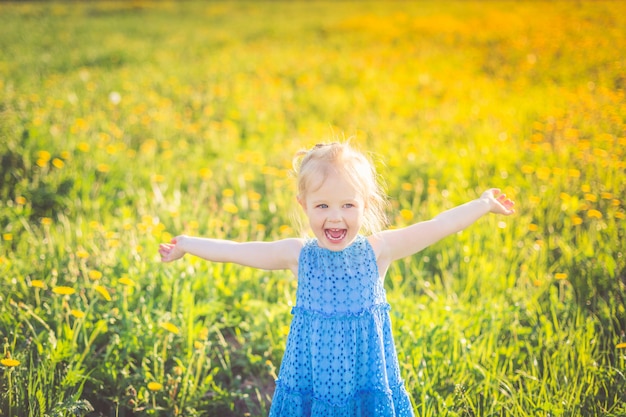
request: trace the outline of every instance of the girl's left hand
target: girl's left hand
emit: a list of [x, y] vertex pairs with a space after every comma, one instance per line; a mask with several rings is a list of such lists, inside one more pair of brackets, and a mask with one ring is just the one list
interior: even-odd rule
[[506, 194], [502, 193], [500, 189], [496, 188], [491, 189], [487, 190], [482, 194], [481, 198], [489, 200], [490, 206], [490, 212], [498, 214], [511, 215], [515, 213], [514, 207], [515, 203], [511, 199], [507, 198]]

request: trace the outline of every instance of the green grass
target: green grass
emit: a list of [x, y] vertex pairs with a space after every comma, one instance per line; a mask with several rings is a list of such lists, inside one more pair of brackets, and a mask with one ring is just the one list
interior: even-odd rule
[[626, 19], [613, 2], [339, 2], [134, 2], [4, 3], [0, 5], [0, 299], [0, 416], [213, 416], [266, 416], [288, 329], [297, 284], [288, 272], [268, 272], [188, 258], [175, 264], [161, 265], [155, 249], [178, 233], [242, 240], [266, 240], [301, 234], [290, 160], [301, 147], [344, 136], [374, 155], [392, 201], [391, 225], [398, 226], [432, 217], [440, 211], [478, 196], [485, 187], [499, 186], [517, 201], [517, 215], [507, 218], [488, 216], [472, 227], [392, 266], [386, 282], [401, 367], [418, 416], [626, 416], [626, 308], [626, 204], [626, 59]]

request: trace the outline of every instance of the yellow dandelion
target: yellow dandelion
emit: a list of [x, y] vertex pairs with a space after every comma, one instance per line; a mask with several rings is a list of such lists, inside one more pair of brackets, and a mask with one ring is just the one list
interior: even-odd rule
[[41, 280], [32, 280], [30, 284], [31, 287], [38, 288], [44, 288], [45, 285], [43, 281]]
[[25, 197], [21, 196], [17, 196], [15, 200], [18, 205], [25, 205], [27, 201]]
[[538, 179], [543, 180], [545, 180], [549, 179], [551, 171], [552, 170], [548, 167], [540, 167], [539, 169], [538, 167], [535, 173]]
[[401, 186], [402, 190], [405, 191], [412, 191], [414, 187], [413, 186], [411, 183], [403, 183]]
[[154, 382], [150, 382], [147, 384], [147, 388], [151, 391], [155, 392], [159, 391], [163, 389], [163, 385], [160, 383], [156, 382], [152, 381]]
[[591, 192], [591, 186], [588, 184], [584, 184], [581, 186], [581, 190], [585, 193], [587, 193]]
[[0, 360], [0, 364], [7, 367], [15, 367], [19, 365], [20, 365], [21, 362], [17, 360], [10, 358], [5, 358]]
[[555, 279], [560, 280], [566, 280], [568, 276], [566, 273], [556, 273], [555, 275]]
[[198, 350], [202, 349], [204, 347], [204, 343], [200, 341], [194, 341], [194, 348]]
[[64, 295], [70, 295], [75, 294], [76, 290], [70, 287], [66, 286], [57, 286], [52, 289], [52, 290], [55, 294]]
[[118, 280], [118, 282], [121, 284], [127, 286], [133, 286], [135, 285], [135, 281], [127, 277], [123, 277]]
[[13, 239], [13, 234], [11, 233], [4, 233], [2, 236], [4, 241], [12, 241]]
[[581, 174], [580, 170], [576, 169], [569, 169], [568, 172], [568, 176], [571, 178], [578, 178], [582, 175]]
[[531, 174], [534, 172], [534, 168], [531, 166], [527, 165], [523, 165], [521, 168], [522, 173], [527, 174]]
[[404, 221], [408, 221], [412, 220], [414, 215], [412, 211], [407, 209], [402, 209], [400, 212], [400, 214], [402, 218]]
[[212, 176], [212, 171], [209, 169], [207, 168], [203, 168], [199, 170], [199, 175], [202, 179], [207, 180], [211, 178]]
[[93, 280], [97, 280], [101, 279], [103, 275], [100, 271], [94, 270], [90, 270], [88, 273], [89, 278]]
[[223, 210], [229, 213], [234, 214], [238, 213], [238, 207], [232, 203], [225, 203], [223, 206]]
[[89, 253], [86, 250], [80, 249], [76, 251], [76, 256], [81, 259], [86, 259], [89, 257]]
[[572, 216], [571, 220], [574, 226], [575, 225], [579, 225], [583, 223], [583, 219], [581, 217], [574, 215], [576, 216]]
[[231, 189], [227, 188], [229, 189], [224, 189], [222, 192], [222, 196], [225, 197], [233, 197], [235, 193], [233, 189]]
[[601, 212], [595, 209], [589, 209], [587, 213], [588, 217], [591, 218], [602, 219], [603, 216]]
[[597, 196], [593, 194], [587, 193], [586, 193], [584, 198], [585, 198], [586, 201], [592, 202], [596, 202], [597, 200]]
[[624, 342], [620, 343], [619, 342], [616, 346], [616, 348], [621, 349], [625, 349], [626, 347], [626, 343]]
[[611, 201], [611, 205], [615, 207], [617, 207], [621, 205], [621, 201], [618, 199], [614, 199]]
[[626, 218], [626, 214], [622, 212], [616, 212], [615, 214], [615, 218], [618, 219], [622, 219]]
[[48, 162], [51, 158], [51, 153], [47, 151], [43, 150], [42, 150], [37, 153], [38, 159], [44, 161], [44, 162]]
[[567, 202], [571, 200], [571, 196], [568, 194], [564, 192], [561, 192], [560, 195], [560, 199], [564, 201], [565, 202]]
[[279, 228], [280, 233], [283, 234], [291, 234], [292, 232], [292, 228], [288, 225], [281, 225]]
[[82, 152], [89, 152], [90, 149], [90, 145], [87, 143], [85, 142], [81, 142], [77, 144], [77, 149]]
[[98, 285], [93, 288], [107, 301], [111, 301], [112, 299], [108, 291], [104, 286]]
[[252, 201], [260, 201], [262, 197], [263, 196], [259, 193], [254, 191], [249, 191], [248, 194], [248, 198]]
[[177, 336], [180, 332], [179, 328], [177, 326], [170, 322], [164, 322], [160, 324], [160, 327], [174, 334], [177, 334]]
[[58, 158], [54, 158], [52, 161], [52, 165], [56, 168], [58, 169], [62, 169], [63, 168], [65, 164], [64, 161]]
[[601, 198], [604, 199], [608, 200], [613, 199], [613, 194], [609, 192], [602, 192], [601, 194]]
[[99, 164], [98, 164], [97, 168], [96, 168], [98, 172], [103, 173], [108, 173], [110, 170], [110, 166], [106, 164], [102, 163], [101, 163]]
[[151, 176], [153, 182], [157, 183], [161, 183], [165, 181], [165, 176], [161, 174], [153, 174], [152, 177]]
[[539, 228], [537, 224], [532, 223], [530, 224], [529, 225], [528, 230], [532, 232], [537, 231]]
[[45, 226], [49, 226], [50, 225], [53, 223], [52, 219], [47, 217], [43, 217], [42, 219], [41, 217], [41, 224]]
[[70, 312], [70, 314], [76, 318], [84, 318], [86, 314], [87, 313], [85, 313], [81, 311], [76, 309], [72, 309]]

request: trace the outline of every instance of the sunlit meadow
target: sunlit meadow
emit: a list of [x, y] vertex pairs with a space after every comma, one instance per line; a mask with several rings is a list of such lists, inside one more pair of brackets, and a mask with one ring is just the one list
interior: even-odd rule
[[391, 199], [390, 227], [402, 227], [478, 196], [484, 188], [498, 186], [518, 202], [514, 217], [487, 216], [468, 229], [392, 266], [386, 281], [402, 371], [418, 416], [626, 416], [626, 260], [626, 17], [619, 2], [138, 2], [30, 2], [0, 3], [0, 416], [266, 416], [294, 305], [296, 283], [288, 272], [267, 272], [187, 258], [174, 264], [160, 264], [156, 246], [180, 233], [241, 240], [267, 240], [302, 234], [290, 168], [295, 151], [325, 141], [344, 138], [372, 154]]

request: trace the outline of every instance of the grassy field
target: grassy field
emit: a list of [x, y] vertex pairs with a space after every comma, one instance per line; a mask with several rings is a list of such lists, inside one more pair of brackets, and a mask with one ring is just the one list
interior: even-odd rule
[[174, 264], [160, 264], [157, 245], [180, 233], [243, 240], [300, 236], [290, 165], [295, 151], [331, 139], [352, 137], [352, 143], [374, 154], [393, 206], [389, 214], [392, 228], [428, 218], [478, 195], [486, 187], [500, 187], [518, 202], [515, 217], [488, 216], [470, 228], [392, 266], [386, 284], [402, 371], [418, 416], [626, 416], [626, 16], [615, 2], [147, 2], [25, 2], [0, 4], [0, 416], [263, 416], [267, 413], [289, 326], [296, 284], [288, 272], [267, 272], [187, 258]]

